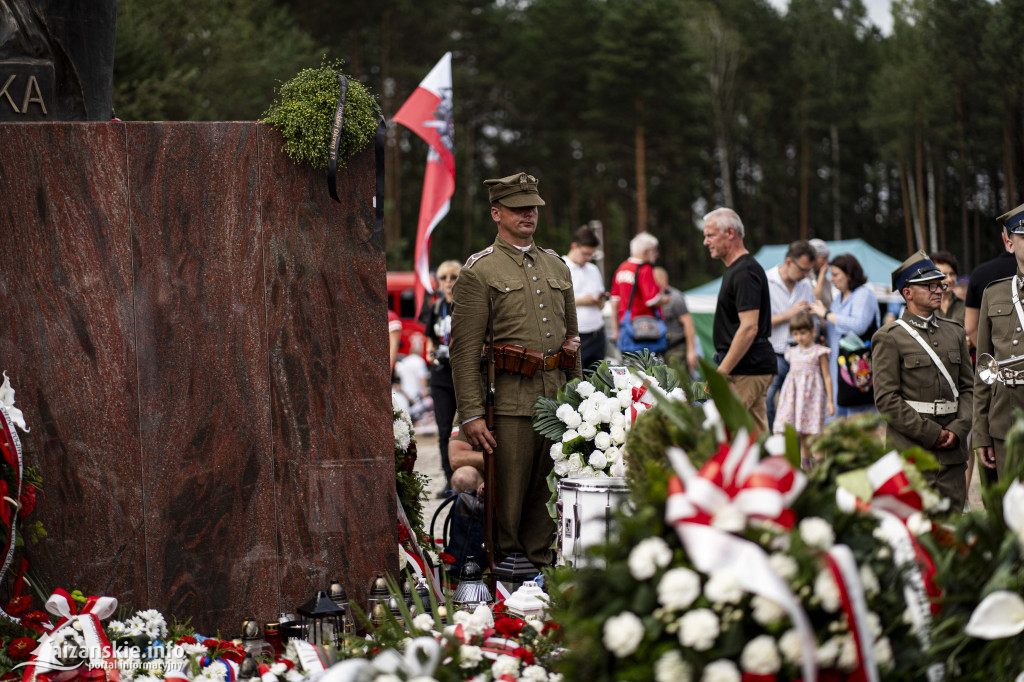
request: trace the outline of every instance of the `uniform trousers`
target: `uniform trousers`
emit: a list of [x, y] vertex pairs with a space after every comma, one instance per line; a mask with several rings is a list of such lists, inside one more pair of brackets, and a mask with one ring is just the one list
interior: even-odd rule
[[769, 374], [765, 375], [729, 375], [727, 379], [732, 388], [744, 405], [750, 411], [756, 426], [762, 433], [770, 433], [771, 429], [767, 419], [766, 397], [767, 391], [775, 375]]
[[497, 544], [502, 556], [517, 552], [524, 554], [529, 561], [538, 566], [551, 565], [553, 556], [551, 546], [556, 525], [548, 513], [546, 505], [551, 496], [546, 480], [553, 467], [553, 461], [550, 456], [550, 442], [533, 429], [531, 416], [495, 415], [495, 439], [498, 445], [495, 452], [497, 493], [496, 500], [498, 524], [496, 535]]
[[923, 471], [924, 479], [929, 485], [936, 489], [939, 494], [949, 499], [951, 512], [959, 513], [963, 510], [967, 495], [966, 476], [967, 463], [963, 462], [958, 464], [942, 465], [938, 469]]

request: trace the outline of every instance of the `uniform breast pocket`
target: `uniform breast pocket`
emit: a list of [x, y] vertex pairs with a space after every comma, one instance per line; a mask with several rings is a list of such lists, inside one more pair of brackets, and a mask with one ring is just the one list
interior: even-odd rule
[[994, 340], [1010, 338], [1014, 331], [1017, 322], [1012, 303], [1006, 302], [993, 302], [988, 305], [987, 315], [991, 329], [991, 333], [990, 338]]
[[935, 385], [935, 365], [928, 353], [908, 353], [903, 356], [903, 377], [902, 382], [905, 388], [913, 389], [930, 388]]
[[572, 289], [572, 282], [556, 278], [548, 278], [547, 280], [551, 293], [552, 306], [555, 314], [560, 317], [565, 315], [565, 291]]
[[958, 382], [961, 359], [961, 355], [959, 351], [949, 351], [946, 359], [945, 366], [955, 385]]
[[488, 283], [491, 295], [494, 300], [495, 312], [508, 319], [516, 319], [526, 314], [526, 301], [521, 280], [489, 280]]

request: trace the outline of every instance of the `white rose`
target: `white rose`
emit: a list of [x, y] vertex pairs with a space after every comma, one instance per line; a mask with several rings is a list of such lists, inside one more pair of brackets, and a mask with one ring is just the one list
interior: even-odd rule
[[799, 633], [794, 629], [789, 629], [779, 638], [779, 647], [786, 662], [794, 665], [799, 664], [802, 660], [802, 645]]
[[559, 406], [556, 410], [555, 416], [564, 423], [568, 424], [571, 414], [575, 412], [574, 408], [569, 404], [566, 403]]
[[[626, 423], [626, 419], [624, 414], [620, 411], [616, 411], [613, 415], [609, 423], [611, 428], [619, 427], [624, 428]], [[623, 434], [623, 441], [625, 437]]]
[[772, 568], [779, 577], [788, 582], [794, 579], [798, 572], [798, 564], [791, 556], [781, 553], [772, 553], [769, 558], [769, 562]]
[[672, 558], [672, 550], [660, 536], [646, 538], [633, 547], [628, 558], [628, 564], [631, 575], [637, 580], [645, 580], [654, 576], [658, 569], [668, 566]]
[[520, 659], [507, 655], [500, 655], [492, 666], [491, 671], [494, 678], [497, 679], [504, 675], [509, 675], [513, 677], [518, 677], [520, 663]]
[[579, 437], [579, 433], [574, 429], [568, 429], [563, 433], [562, 438], [562, 443], [567, 443]]
[[431, 615], [423, 613], [414, 617], [413, 622], [413, 626], [419, 630], [427, 632], [431, 631], [435, 625], [435, 621]]
[[840, 649], [840, 653], [837, 659], [837, 664], [839, 668], [845, 672], [851, 672], [858, 668], [859, 664], [859, 660], [857, 648], [854, 638], [850, 635], [845, 635], [842, 639], [842, 645]]
[[622, 460], [614, 461], [609, 470], [609, 475], [613, 477], [625, 477], [627, 473], [627, 468], [625, 464]]
[[553, 443], [550, 449], [550, 455], [553, 461], [558, 462], [566, 459], [566, 455], [562, 447], [562, 443]]
[[631, 374], [629, 378], [629, 386], [635, 388], [639, 388], [643, 386], [643, 379], [639, 374]]
[[817, 661], [819, 668], [825, 668], [834, 667], [839, 656], [842, 646], [842, 642], [841, 638], [833, 637], [817, 647]]
[[742, 678], [739, 670], [733, 662], [727, 659], [719, 659], [706, 665], [702, 673], [701, 682], [740, 682]]
[[767, 626], [782, 620], [786, 615], [786, 611], [777, 603], [767, 598], [758, 595], [753, 597], [751, 601], [752, 611], [752, 616], [756, 622], [762, 625]]
[[607, 460], [605, 454], [600, 450], [596, 450], [589, 456], [588, 464], [596, 470], [603, 470], [607, 464]]
[[618, 447], [613, 445], [608, 448], [605, 452], [606, 458], [610, 461], [622, 461], [622, 451]]
[[628, 388], [618, 392], [617, 397], [620, 406], [624, 409], [629, 407], [633, 404], [632, 389]]
[[602, 420], [599, 412], [596, 408], [592, 408], [580, 413], [585, 423], [597, 427], [601, 426]]
[[556, 476], [561, 477], [565, 477], [569, 473], [570, 469], [569, 460], [562, 460], [564, 461], [555, 462], [553, 466], [553, 470]]
[[602, 423], [610, 423], [612, 420], [615, 414], [619, 412], [619, 406], [617, 401], [611, 401], [607, 400], [601, 404], [598, 411]]
[[761, 635], [749, 641], [743, 649], [740, 658], [740, 665], [744, 671], [758, 675], [774, 675], [780, 671], [782, 663], [774, 638], [769, 635]]
[[621, 390], [629, 385], [629, 381], [630, 375], [626, 374], [617, 373], [613, 375], [613, 382], [615, 390]]
[[865, 564], [859, 568], [859, 574], [863, 589], [867, 598], [872, 598], [880, 593], [880, 584], [874, 572], [869, 566]]
[[609, 433], [602, 431], [595, 436], [594, 443], [597, 448], [602, 451], [606, 451], [612, 444], [612, 440]]
[[483, 659], [483, 654], [479, 646], [466, 645], [464, 644], [459, 647], [460, 667], [465, 668], [472, 668], [477, 666]]
[[834, 532], [830, 524], [820, 517], [809, 517], [800, 521], [799, 526], [799, 534], [804, 543], [811, 547], [818, 548], [824, 550], [831, 548], [835, 540]]
[[[585, 399], [576, 407], [576, 411], [583, 417], [584, 413], [592, 409], [596, 409], [591, 400]], [[584, 416], [584, 421], [587, 421], [585, 417]]]
[[679, 611], [689, 608], [692, 604], [701, 594], [701, 584], [699, 574], [685, 567], [679, 567], [668, 570], [662, 577], [657, 586], [657, 592], [658, 602], [667, 609]]
[[590, 441], [594, 439], [597, 433], [597, 427], [592, 423], [586, 422], [578, 427], [579, 436], [582, 436], [585, 440]]
[[493, 627], [494, 623], [493, 614], [489, 607], [485, 604], [479, 604], [473, 612], [471, 616], [471, 622], [485, 629]]
[[600, 408], [603, 405], [608, 401], [608, 397], [603, 391], [597, 391], [591, 395], [590, 398], [594, 405]]
[[546, 670], [542, 666], [536, 665], [532, 665], [525, 668], [522, 672], [520, 679], [527, 682], [548, 682], [548, 675]]
[[886, 637], [882, 637], [876, 641], [873, 648], [875, 660], [882, 670], [891, 670], [894, 664], [894, 656], [890, 640]]
[[706, 651], [711, 649], [720, 632], [721, 625], [718, 616], [708, 608], [700, 608], [687, 612], [678, 622], [678, 640], [682, 646], [692, 648], [697, 651]]
[[593, 384], [588, 381], [582, 381], [577, 385], [576, 390], [577, 394], [584, 398], [588, 398], [595, 392], [595, 388]]
[[913, 512], [907, 519], [906, 524], [908, 529], [913, 535], [918, 536], [922, 535], [931, 531], [931, 522], [919, 512]]
[[841, 595], [837, 584], [830, 570], [822, 570], [818, 574], [815, 580], [813, 590], [815, 596], [819, 599], [821, 606], [826, 612], [835, 613], [840, 608], [841, 602]]
[[677, 387], [670, 391], [667, 395], [668, 399], [675, 401], [686, 401], [686, 395], [681, 387]]
[[704, 594], [707, 599], [714, 604], [730, 603], [735, 604], [739, 603], [743, 596], [743, 589], [732, 573], [725, 571], [716, 571], [706, 582], [704, 588]]
[[616, 445], [620, 445], [626, 442], [626, 432], [624, 426], [618, 425], [612, 425], [610, 431], [610, 438]]
[[580, 453], [573, 453], [568, 457], [569, 473], [574, 475], [583, 468], [584, 465]]
[[634, 653], [643, 639], [645, 633], [642, 621], [633, 613], [627, 611], [610, 618], [605, 622], [603, 630], [603, 641], [605, 645], [615, 656], [622, 658]]
[[654, 672], [656, 682], [691, 682], [692, 678], [692, 672], [690, 666], [684, 659], [680, 651], [675, 648], [663, 654], [654, 664]]

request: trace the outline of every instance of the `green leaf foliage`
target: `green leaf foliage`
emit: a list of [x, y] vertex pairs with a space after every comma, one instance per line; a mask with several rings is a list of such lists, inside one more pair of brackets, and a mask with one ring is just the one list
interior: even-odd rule
[[[340, 92], [341, 61], [328, 63], [325, 57], [322, 66], [316, 69], [303, 69], [293, 78], [280, 86], [277, 98], [260, 120], [280, 130], [285, 141], [284, 150], [295, 163], [305, 163], [319, 169], [327, 166], [334, 117]], [[375, 136], [381, 110], [375, 99], [360, 82], [347, 76], [348, 84], [339, 152], [339, 164], [365, 149]]]

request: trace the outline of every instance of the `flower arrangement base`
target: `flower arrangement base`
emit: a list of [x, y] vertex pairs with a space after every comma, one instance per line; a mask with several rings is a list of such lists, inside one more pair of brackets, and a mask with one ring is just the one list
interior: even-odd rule
[[558, 500], [557, 504], [559, 536], [559, 565], [579, 566], [595, 564], [601, 560], [587, 554], [587, 549], [602, 544], [609, 537], [614, 526], [614, 512], [623, 507], [629, 498], [629, 491], [624, 477], [603, 477], [599, 478], [565, 478], [558, 482]]

